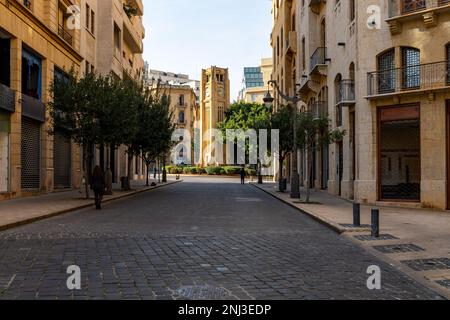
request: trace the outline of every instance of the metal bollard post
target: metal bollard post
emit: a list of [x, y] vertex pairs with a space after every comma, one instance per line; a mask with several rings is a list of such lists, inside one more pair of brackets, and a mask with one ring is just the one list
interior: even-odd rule
[[371, 220], [372, 224], [371, 229], [371, 233], [372, 237], [374, 237], [378, 238], [379, 236], [380, 231], [379, 224], [379, 210], [377, 209], [372, 209], [371, 214]]
[[360, 218], [360, 204], [358, 203], [353, 203], [353, 225], [357, 227], [359, 227], [361, 225]]

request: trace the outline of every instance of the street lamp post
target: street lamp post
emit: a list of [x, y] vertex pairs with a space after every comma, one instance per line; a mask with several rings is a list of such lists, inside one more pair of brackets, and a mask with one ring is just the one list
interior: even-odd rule
[[[277, 81], [273, 80], [269, 80], [268, 84], [273, 86], [277, 91], [278, 95], [282, 97], [285, 100], [293, 104], [293, 136], [293, 155], [292, 159], [293, 161], [291, 183], [291, 198], [296, 199], [300, 199], [300, 185], [298, 169], [297, 156], [297, 103], [301, 101], [301, 97], [298, 95], [296, 90], [294, 90], [294, 95], [295, 96], [291, 97], [283, 93], [279, 87]], [[270, 91], [268, 91], [264, 99], [264, 103], [267, 105], [273, 103], [274, 99], [270, 94]]]

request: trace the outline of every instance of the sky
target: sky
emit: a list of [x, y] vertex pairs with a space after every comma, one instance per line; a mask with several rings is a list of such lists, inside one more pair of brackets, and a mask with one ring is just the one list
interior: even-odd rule
[[146, 37], [144, 41], [144, 58], [149, 64], [150, 69], [187, 74], [196, 81], [200, 79], [201, 70], [213, 65], [230, 69], [231, 101], [235, 100], [242, 86], [243, 68], [249, 66], [259, 66], [261, 58], [272, 56], [269, 40], [272, 26], [271, 15], [271, 0], [144, 0], [144, 25], [146, 29]]

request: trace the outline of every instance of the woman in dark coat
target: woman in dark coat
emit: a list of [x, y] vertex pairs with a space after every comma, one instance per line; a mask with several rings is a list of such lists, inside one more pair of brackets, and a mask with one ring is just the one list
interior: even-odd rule
[[94, 169], [93, 174], [91, 180], [91, 188], [94, 192], [95, 196], [95, 201], [96, 209], [99, 210], [101, 209], [101, 202], [105, 191], [106, 185], [104, 175], [100, 166], [96, 166]]
[[246, 172], [245, 174], [245, 169], [242, 167], [240, 171], [241, 184], [243, 184], [244, 186], [245, 182], [245, 178]]

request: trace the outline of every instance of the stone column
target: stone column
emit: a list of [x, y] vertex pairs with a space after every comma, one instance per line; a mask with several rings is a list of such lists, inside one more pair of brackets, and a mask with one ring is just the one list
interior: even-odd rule
[[[50, 120], [51, 116], [48, 109], [46, 109], [46, 122], [41, 126], [42, 142], [42, 147], [41, 184], [41, 189], [44, 191], [53, 191], [54, 185], [54, 180], [53, 149], [54, 137], [48, 133], [51, 128], [51, 122]], [[46, 103], [50, 98], [49, 90], [54, 77], [54, 64], [47, 59], [42, 61], [42, 102]]]
[[21, 97], [21, 88], [22, 62], [21, 64], [22, 56], [22, 41], [19, 39], [11, 39], [11, 45], [10, 49], [11, 55], [11, 89], [16, 91], [15, 104], [16, 111], [11, 115], [10, 120], [11, 133], [10, 140], [10, 189], [12, 196], [20, 196], [21, 192], [21, 118], [22, 110], [20, 101]]

